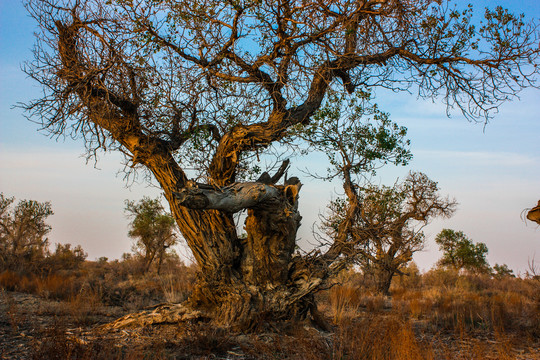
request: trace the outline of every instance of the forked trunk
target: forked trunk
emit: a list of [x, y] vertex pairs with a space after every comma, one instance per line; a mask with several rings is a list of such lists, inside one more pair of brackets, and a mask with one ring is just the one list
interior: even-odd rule
[[[312, 300], [310, 296], [297, 298], [289, 272], [295, 245], [296, 235], [301, 219], [297, 209], [297, 187], [288, 186], [275, 186], [264, 193], [276, 192], [267, 199], [249, 209], [245, 223], [246, 238], [238, 241], [238, 253], [230, 268], [222, 269], [223, 273], [216, 278], [213, 274], [202, 274], [190, 302], [197, 308], [204, 308], [215, 314], [214, 318], [222, 324], [244, 329], [254, 327], [260, 320], [273, 319], [288, 319], [301, 316], [311, 305]], [[260, 193], [254, 192], [248, 195], [258, 197]], [[255, 188], [260, 185], [252, 184]]]

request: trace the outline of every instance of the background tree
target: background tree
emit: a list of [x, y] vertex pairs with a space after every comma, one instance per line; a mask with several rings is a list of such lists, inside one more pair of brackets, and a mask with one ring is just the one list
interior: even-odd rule
[[471, 240], [461, 231], [455, 231], [451, 229], [444, 229], [436, 236], [435, 240], [443, 254], [442, 258], [438, 261], [441, 266], [448, 266], [458, 271], [465, 269], [471, 271], [487, 272], [491, 269], [486, 258], [488, 251], [486, 244], [480, 242], [476, 244]]
[[138, 253], [143, 259], [143, 271], [148, 273], [152, 264], [156, 262], [156, 271], [159, 274], [166, 251], [176, 244], [177, 240], [175, 232], [175, 222], [173, 217], [164, 211], [159, 198], [155, 199], [145, 197], [137, 202], [126, 200], [126, 204], [125, 211], [132, 220], [130, 224], [130, 228], [128, 235], [136, 240], [134, 247], [134, 251]]
[[[315, 114], [329, 99], [330, 92], [346, 95], [381, 87], [399, 91], [407, 88], [461, 110], [470, 120], [487, 120], [490, 111], [534, 81], [538, 72], [538, 31], [535, 23], [529, 23], [499, 7], [485, 12], [482, 25], [474, 27], [472, 6], [459, 11], [446, 1], [365, 0], [267, 1], [174, 1], [30, 0], [27, 7], [40, 25], [34, 61], [25, 71], [44, 86], [45, 95], [25, 107], [51, 133], [84, 137], [90, 156], [100, 149], [123, 151], [131, 169], [145, 169], [161, 186], [179, 228], [202, 272], [187, 306], [173, 309], [179, 314], [197, 307], [208, 318], [240, 328], [251, 328], [260, 318], [283, 319], [300, 318], [315, 312], [313, 293], [322, 287], [341, 262], [344, 234], [324, 253], [301, 256], [293, 255], [300, 218], [297, 205], [300, 182], [295, 176], [278, 185], [288, 163], [277, 170], [271, 166], [255, 181], [246, 181], [259, 164], [251, 164], [278, 151], [295, 140], [312, 122]], [[246, 238], [239, 237], [233, 214], [247, 209]], [[354, 188], [344, 175], [344, 190], [354, 203]], [[358, 207], [350, 207], [349, 215], [355, 215]], [[347, 229], [351, 221], [345, 220], [341, 229]], [[367, 161], [377, 160], [377, 151]]]
[[505, 264], [500, 265], [496, 263], [493, 267], [493, 273], [496, 278], [500, 279], [506, 277], [515, 277], [515, 276], [512, 269], [511, 269]]
[[[346, 252], [361, 266], [364, 272], [374, 275], [378, 291], [384, 294], [388, 294], [393, 276], [397, 274], [403, 274], [400, 268], [410, 262], [414, 253], [423, 249], [425, 241], [425, 236], [422, 230], [434, 217], [450, 217], [455, 210], [456, 202], [440, 195], [437, 183], [429, 179], [425, 174], [411, 172], [402, 182], [390, 187], [368, 186], [360, 190], [359, 199], [361, 211], [357, 213], [349, 230], [349, 237], [346, 242], [349, 247]], [[346, 201], [338, 199], [330, 204], [330, 216], [323, 222], [330, 238], [334, 238], [339, 232], [339, 225], [343, 222], [347, 209]]]
[[72, 247], [70, 243], [64, 244], [57, 243], [54, 252], [47, 251], [47, 257], [43, 260], [42, 269], [48, 273], [54, 273], [60, 271], [70, 271], [79, 269], [86, 259], [88, 255], [80, 245]]
[[21, 200], [14, 206], [15, 197], [5, 197], [3, 193], [0, 193], [0, 270], [8, 270], [24, 272], [33, 272], [37, 271], [47, 255], [49, 242], [46, 236], [51, 230], [51, 226], [46, 223], [46, 219], [53, 214], [50, 202], [41, 203], [33, 200]]

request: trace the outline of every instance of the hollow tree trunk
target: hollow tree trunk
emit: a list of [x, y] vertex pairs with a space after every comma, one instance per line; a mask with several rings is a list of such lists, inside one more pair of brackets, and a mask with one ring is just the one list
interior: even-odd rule
[[[205, 185], [192, 185], [175, 194], [178, 203], [189, 208], [200, 208], [206, 211], [232, 212], [248, 208], [245, 224], [247, 238], [242, 240], [236, 238], [237, 248], [234, 259], [217, 273], [202, 273], [190, 301], [193, 307], [210, 311], [219, 322], [244, 329], [252, 326], [260, 320], [267, 318], [279, 319], [303, 316], [312, 305], [310, 282], [306, 283], [292, 277], [290, 271], [295, 246], [296, 234], [301, 218], [298, 212], [298, 194], [301, 184], [297, 181], [283, 185], [276, 185], [260, 183], [241, 183], [218, 189]], [[219, 227], [220, 223], [211, 223], [206, 226]]]

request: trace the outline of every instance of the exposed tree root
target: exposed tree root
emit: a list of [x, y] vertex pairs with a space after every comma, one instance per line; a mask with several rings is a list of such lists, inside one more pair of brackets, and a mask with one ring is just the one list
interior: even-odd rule
[[138, 328], [161, 324], [174, 324], [194, 320], [208, 320], [217, 326], [228, 328], [242, 332], [255, 330], [260, 325], [261, 321], [278, 323], [292, 321], [306, 321], [326, 331], [329, 327], [317, 310], [312, 294], [320, 287], [323, 280], [319, 278], [311, 278], [302, 272], [302, 267], [300, 263], [293, 274], [296, 279], [294, 288], [290, 286], [270, 287], [261, 289], [254, 286], [241, 288], [233, 286], [222, 286], [218, 283], [207, 284], [201, 282], [188, 301], [180, 304], [165, 303], [157, 305], [150, 309], [126, 315], [99, 328], [103, 332], [129, 328]]
[[103, 325], [99, 329], [103, 331], [107, 331], [119, 329], [142, 327], [159, 324], [174, 323], [203, 318], [202, 312], [194, 310], [182, 304], [162, 304], [152, 309], [130, 314], [120, 318], [110, 323]]
[[[242, 332], [255, 330], [261, 324], [256, 321], [256, 317], [253, 312], [247, 311], [252, 309], [244, 309], [246, 313], [237, 314], [237, 318], [228, 321], [224, 320], [226, 314], [222, 313], [218, 316], [204, 313], [183, 304], [168, 304], [159, 304], [152, 309], [129, 314], [107, 324], [103, 325], [96, 329], [99, 332], [105, 333], [117, 330], [143, 328], [153, 325], [176, 324], [196, 320], [211, 320], [216, 326], [228, 328]], [[316, 304], [312, 302], [307, 305], [307, 316], [293, 316], [280, 318], [276, 317], [274, 320], [266, 319], [268, 323], [273, 323], [273, 329], [281, 328], [284, 324], [290, 324], [290, 320], [297, 322], [304, 322], [321, 330], [328, 332], [331, 326], [317, 309]], [[248, 316], [250, 315], [255, 318], [248, 318], [244, 319], [241, 315]]]

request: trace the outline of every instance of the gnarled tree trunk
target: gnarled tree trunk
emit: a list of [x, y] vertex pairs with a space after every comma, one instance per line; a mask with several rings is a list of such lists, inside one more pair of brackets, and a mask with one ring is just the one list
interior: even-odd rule
[[378, 269], [378, 270], [375, 275], [376, 275], [376, 282], [377, 290], [380, 294], [385, 295], [390, 295], [390, 291], [389, 291], [391, 284], [392, 279], [394, 275], [393, 271], [389, 269]]
[[[302, 184], [295, 182], [282, 185], [258, 183], [241, 183], [218, 189], [203, 185], [184, 188], [181, 193], [175, 193], [178, 202], [185, 206], [229, 213], [247, 209], [245, 228], [248, 236], [244, 239], [233, 239], [237, 247], [231, 262], [221, 261], [222, 267], [216, 272], [203, 272], [190, 301], [193, 307], [206, 309], [214, 314], [214, 318], [225, 324], [232, 324], [241, 328], [249, 328], [260, 319], [271, 318], [276, 319], [294, 317], [306, 310], [311, 300], [309, 291], [304, 293], [293, 285], [295, 279], [290, 276], [290, 267], [295, 247], [296, 234], [301, 218], [298, 212], [298, 192]], [[305, 301], [304, 296], [308, 296], [309, 301]], [[211, 226], [221, 226], [215, 223]]]
[[[200, 266], [201, 271], [192, 295], [185, 305], [200, 312], [218, 323], [240, 329], [251, 328], [261, 320], [301, 318], [306, 316], [310, 309], [314, 311], [313, 292], [323, 281], [319, 278], [307, 278], [300, 270], [303, 266], [296, 261], [293, 254], [296, 246], [296, 235], [301, 219], [298, 210], [298, 194], [302, 184], [294, 177], [280, 185], [269, 182], [249, 182], [220, 187], [186, 181], [182, 187], [174, 186], [174, 174], [161, 171], [170, 167], [161, 167], [153, 171], [163, 188], [179, 227]], [[245, 224], [246, 238], [238, 238], [232, 215], [247, 208]], [[272, 181], [277, 181], [288, 163], [285, 164]]]

